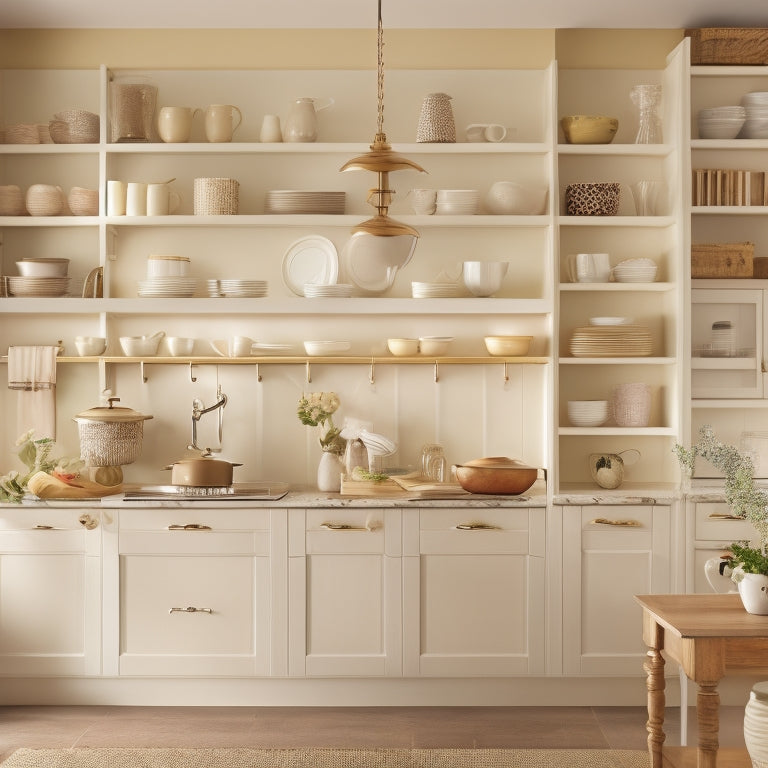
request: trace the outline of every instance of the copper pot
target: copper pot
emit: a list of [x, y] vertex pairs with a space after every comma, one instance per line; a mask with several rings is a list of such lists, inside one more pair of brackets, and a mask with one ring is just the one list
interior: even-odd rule
[[467, 491], [481, 494], [514, 495], [523, 493], [533, 485], [538, 476], [538, 470], [525, 464], [518, 460], [505, 457], [490, 457], [473, 460], [461, 465], [456, 465], [455, 469], [458, 482]]
[[164, 468], [172, 471], [171, 481], [172, 485], [189, 486], [213, 486], [222, 487], [231, 485], [233, 480], [233, 468], [243, 464], [207, 457], [183, 458]]

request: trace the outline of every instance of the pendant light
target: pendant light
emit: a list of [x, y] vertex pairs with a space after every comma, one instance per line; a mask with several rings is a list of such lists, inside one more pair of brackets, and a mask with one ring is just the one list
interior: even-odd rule
[[377, 61], [377, 130], [369, 152], [350, 160], [341, 167], [340, 171], [359, 170], [371, 171], [377, 174], [377, 186], [369, 191], [367, 200], [377, 211], [376, 216], [359, 224], [352, 229], [352, 236], [347, 246], [349, 259], [353, 262], [357, 259], [366, 258], [387, 269], [386, 287], [390, 287], [396, 270], [405, 266], [412, 257], [419, 235], [417, 230], [388, 216], [388, 210], [395, 192], [389, 188], [389, 172], [409, 169], [425, 172], [418, 164], [393, 151], [387, 140], [383, 125], [384, 94], [383, 47], [383, 30], [381, 10], [381, 0], [378, 0]]

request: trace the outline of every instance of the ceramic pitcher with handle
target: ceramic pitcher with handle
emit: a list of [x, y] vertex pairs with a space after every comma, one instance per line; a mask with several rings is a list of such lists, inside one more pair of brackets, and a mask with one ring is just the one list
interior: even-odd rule
[[295, 100], [284, 125], [283, 140], [287, 142], [313, 142], [317, 140], [318, 134], [318, 127], [317, 112], [330, 106], [335, 102], [332, 98], [321, 99], [302, 97]]

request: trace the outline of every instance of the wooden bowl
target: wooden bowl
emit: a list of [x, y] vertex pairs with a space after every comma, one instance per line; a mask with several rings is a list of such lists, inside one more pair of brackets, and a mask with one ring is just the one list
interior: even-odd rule
[[599, 115], [571, 115], [562, 117], [560, 122], [567, 144], [607, 144], [611, 143], [618, 129], [618, 119], [611, 117]]
[[522, 494], [532, 486], [538, 477], [538, 469], [526, 465], [521, 461], [504, 457], [489, 457], [470, 461], [462, 465], [456, 465], [456, 476], [459, 483], [464, 489], [472, 493], [500, 495], [513, 495]]

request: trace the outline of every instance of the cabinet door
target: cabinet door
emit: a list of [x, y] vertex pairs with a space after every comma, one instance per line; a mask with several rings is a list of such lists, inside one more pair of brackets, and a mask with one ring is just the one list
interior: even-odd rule
[[565, 674], [578, 675], [642, 675], [646, 650], [639, 629], [641, 625], [641, 610], [632, 597], [638, 594], [667, 593], [670, 589], [671, 535], [670, 508], [666, 506], [596, 506], [564, 508], [563, 513], [563, 658]]
[[245, 676], [270, 674], [271, 585], [269, 525], [269, 511], [260, 517], [261, 510], [181, 510], [139, 510], [121, 511], [119, 541], [119, 673], [124, 675]]
[[423, 509], [406, 514], [404, 562], [405, 628], [404, 639], [405, 675], [450, 677], [540, 674], [544, 672], [544, 509]]
[[289, 671], [291, 676], [399, 676], [402, 670], [401, 569], [401, 539], [400, 510], [380, 510], [293, 510], [289, 512]]
[[[100, 636], [100, 530], [98, 510], [61, 510], [37, 508], [17, 511], [4, 510], [0, 519], [0, 675], [94, 675], [100, 672], [99, 640]], [[82, 513], [88, 515], [81, 524], [78, 519]]]

